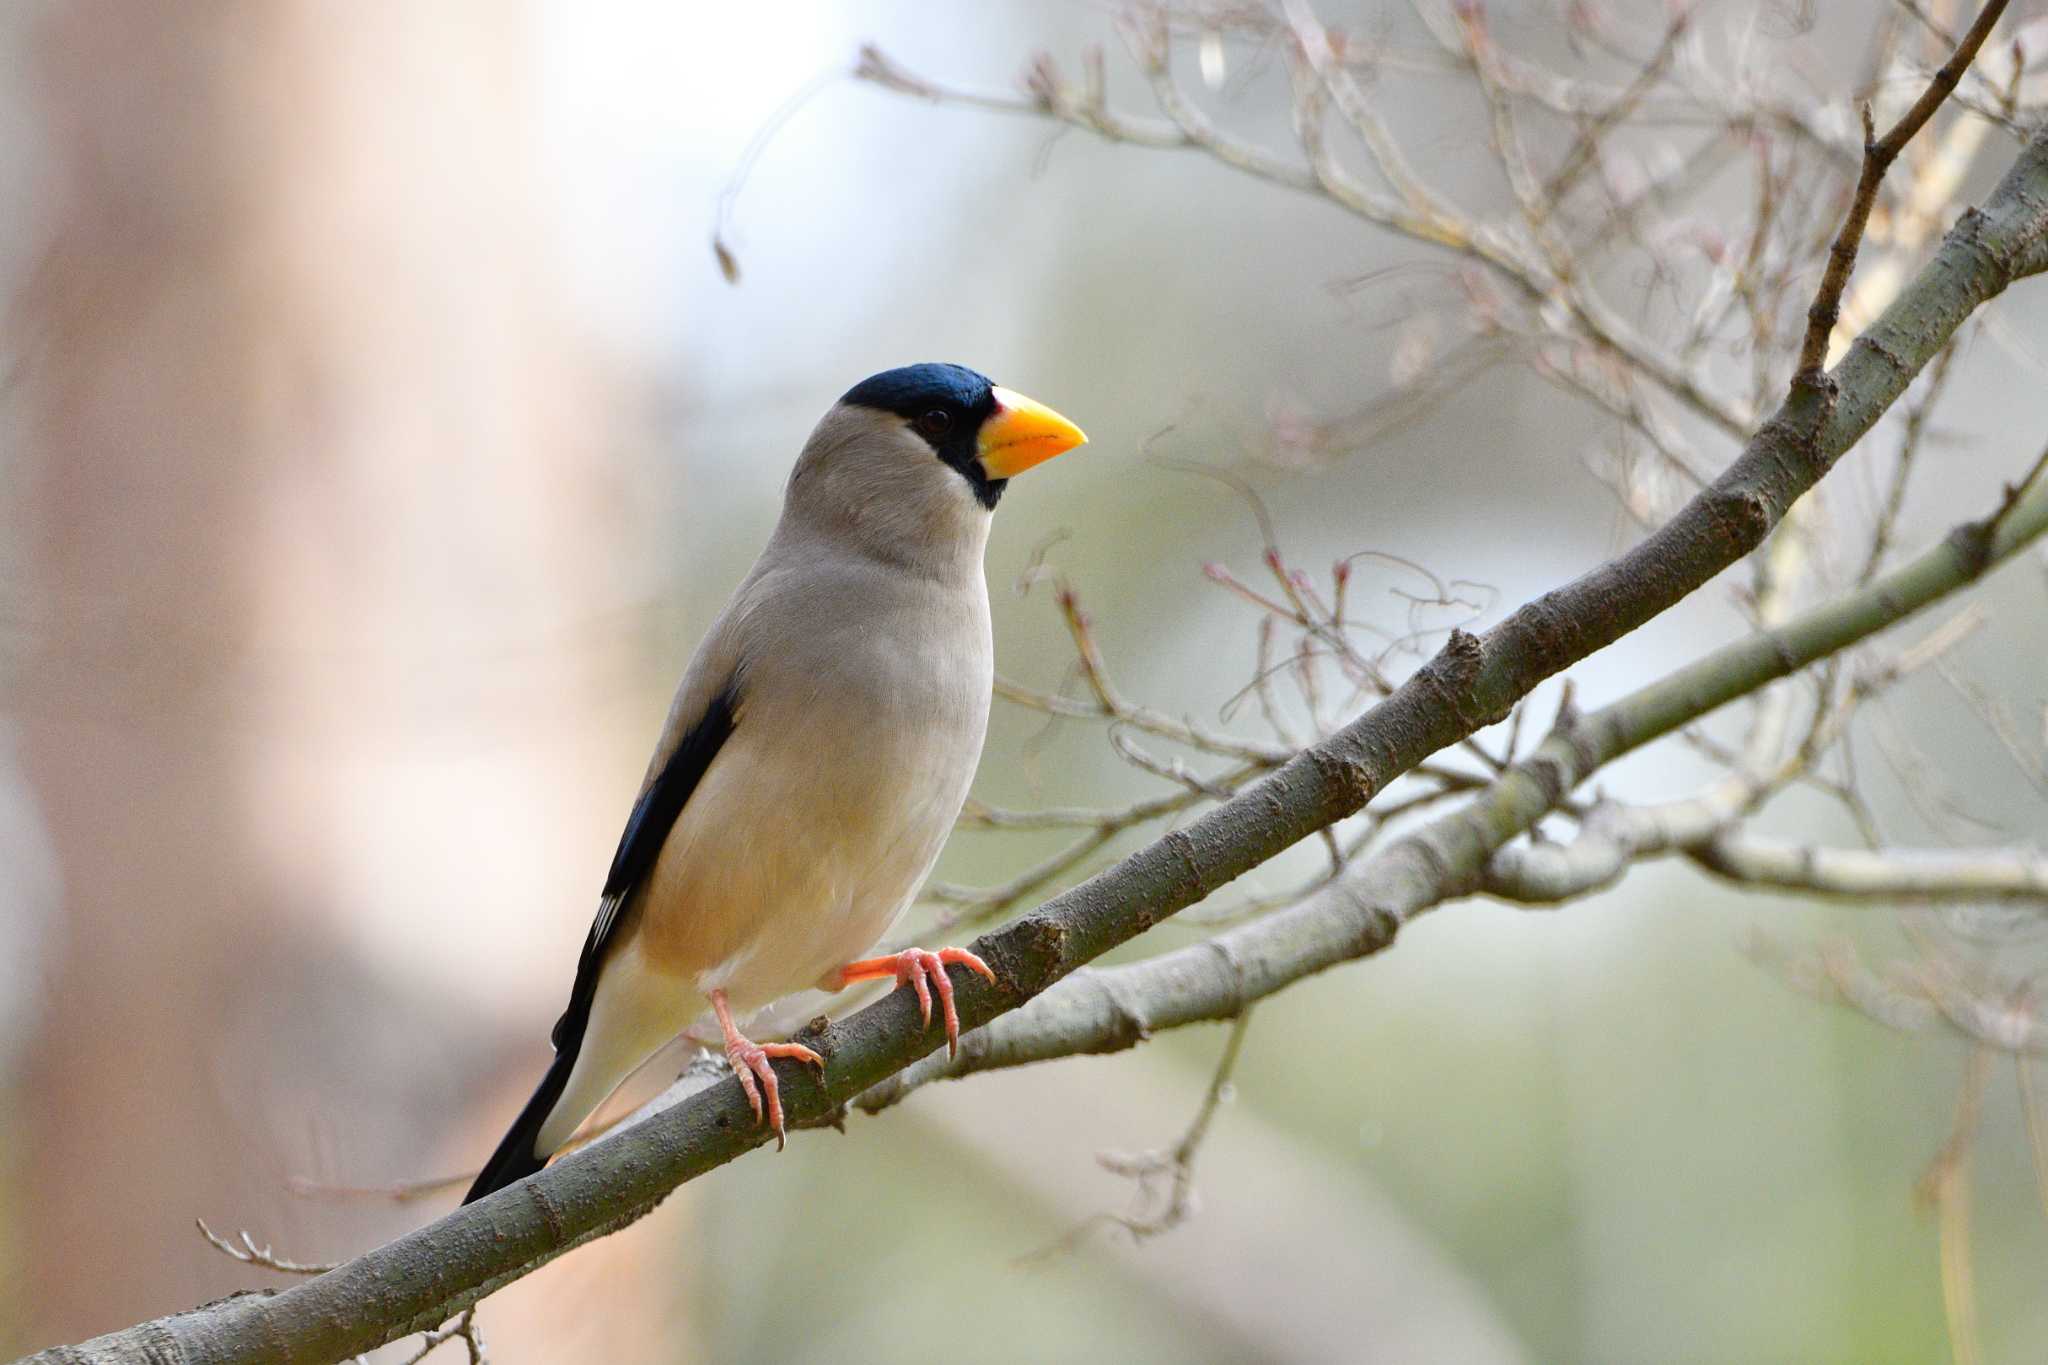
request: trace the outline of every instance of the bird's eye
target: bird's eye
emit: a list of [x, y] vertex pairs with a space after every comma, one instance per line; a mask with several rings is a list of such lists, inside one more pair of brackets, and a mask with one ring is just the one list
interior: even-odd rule
[[926, 412], [916, 419], [915, 424], [918, 431], [926, 437], [936, 439], [944, 436], [952, 429], [953, 421], [952, 414], [942, 409], [934, 409]]

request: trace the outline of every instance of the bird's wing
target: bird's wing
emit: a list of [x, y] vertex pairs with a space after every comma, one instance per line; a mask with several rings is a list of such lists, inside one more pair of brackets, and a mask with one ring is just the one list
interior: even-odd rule
[[579, 1037], [586, 1023], [605, 956], [620, 927], [622, 912], [633, 891], [652, 868], [677, 817], [735, 727], [738, 700], [735, 675], [719, 686], [677, 736], [675, 732], [690, 688], [686, 685], [664, 741], [674, 738], [667, 755], [651, 773], [628, 818], [602, 891], [600, 906], [580, 956], [568, 1007], [556, 1025], [551, 1039], [559, 1052], [568, 1041]]
[[600, 907], [580, 955], [569, 1001], [551, 1034], [557, 1057], [465, 1197], [466, 1204], [542, 1168], [551, 1153], [537, 1141], [563, 1098], [582, 1052], [607, 957], [624, 931], [624, 909], [651, 870], [677, 818], [738, 723], [741, 681], [733, 613], [729, 608], [706, 637], [680, 686], [636, 803], [628, 819], [603, 890]]

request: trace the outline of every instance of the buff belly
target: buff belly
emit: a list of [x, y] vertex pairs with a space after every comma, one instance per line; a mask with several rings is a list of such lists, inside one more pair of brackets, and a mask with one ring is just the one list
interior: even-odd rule
[[[937, 755], [960, 753], [958, 744], [911, 743], [869, 755], [856, 767], [872, 781], [833, 784], [818, 777], [819, 765], [787, 762], [786, 754], [805, 751], [764, 726], [741, 727], [677, 822], [643, 894], [636, 941], [648, 970], [681, 984], [694, 998], [687, 1007], [693, 1017], [710, 991], [725, 990], [735, 1011], [744, 1015], [790, 992], [815, 986], [847, 962], [866, 954], [901, 912], [935, 862], [964, 796], [969, 772], [938, 770]], [[743, 748], [748, 739], [775, 746], [781, 763], [750, 760]], [[730, 774], [747, 773], [744, 786]]]

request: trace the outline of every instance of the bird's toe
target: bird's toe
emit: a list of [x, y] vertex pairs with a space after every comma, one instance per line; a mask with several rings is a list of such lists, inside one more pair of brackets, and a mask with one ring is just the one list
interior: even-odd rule
[[[763, 1105], [759, 1086], [756, 1081], [752, 1060], [744, 1049], [728, 1048], [728, 1060], [753, 1113], [755, 1123], [760, 1123], [763, 1116]], [[770, 1094], [774, 1095], [772, 1071], [769, 1076]]]
[[933, 996], [936, 992], [946, 1031], [949, 1056], [957, 1056], [959, 1029], [954, 986], [945, 967], [956, 963], [967, 967], [993, 984], [997, 980], [993, 971], [980, 957], [965, 949], [950, 947], [935, 951], [911, 948], [884, 957], [861, 960], [847, 965], [838, 974], [840, 985], [881, 976], [893, 977], [898, 984], [911, 987], [917, 999], [923, 1027], [930, 1027], [933, 1010]]

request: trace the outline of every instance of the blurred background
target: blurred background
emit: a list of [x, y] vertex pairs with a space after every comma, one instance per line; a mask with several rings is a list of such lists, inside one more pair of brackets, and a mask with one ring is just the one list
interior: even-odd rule
[[[728, 284], [709, 246], [723, 191], [768, 119], [871, 41], [915, 73], [1010, 92], [1033, 52], [1108, 43], [1111, 94], [1150, 108], [1094, 3], [734, 5], [255, 0], [167, 7], [84, 0], [0, 12], [0, 280], [7, 299], [0, 494], [0, 1349], [67, 1342], [273, 1279], [207, 1247], [195, 1217], [308, 1261], [345, 1257], [442, 1213], [455, 1195], [393, 1192], [475, 1166], [532, 1085], [641, 767], [687, 653], [772, 526], [788, 464], [823, 408], [865, 374], [920, 359], [966, 362], [1074, 417], [1093, 443], [1015, 488], [988, 553], [1000, 673], [1048, 692], [1073, 683], [1073, 651], [1049, 593], [1011, 586], [1043, 562], [1075, 584], [1121, 687], [1164, 712], [1255, 729], [1231, 704], [1255, 668], [1255, 616], [1201, 566], [1257, 575], [1263, 536], [1243, 497], [1178, 463], [1225, 467], [1255, 486], [1296, 563], [1380, 550], [1484, 587], [1482, 623], [1629, 544], [1635, 530], [1583, 458], [1612, 423], [1517, 365], [1487, 368], [1376, 440], [1302, 455], [1285, 434], [1385, 391], [1430, 353], [1394, 322], [1445, 282], [1402, 275], [1427, 252], [1190, 152], [1117, 146], [1031, 118], [940, 106], [845, 79], [820, 85], [761, 148], [723, 230], [740, 278]], [[960, 1360], [1927, 1360], [1950, 1350], [1936, 1224], [1914, 1186], [1953, 1128], [1969, 1045], [1813, 1003], [1739, 950], [1749, 935], [1885, 937], [1880, 910], [1745, 896], [1666, 863], [1554, 915], [1464, 902], [1417, 923], [1390, 953], [1307, 982], [1261, 1007], [1197, 1167], [1198, 1216], [1154, 1238], [1062, 1235], [1133, 1196], [1096, 1154], [1171, 1147], [1201, 1101], [1226, 1030], [924, 1090], [899, 1108], [715, 1172], [628, 1232], [577, 1252], [489, 1300], [481, 1318], [496, 1361], [838, 1360], [940, 1352]], [[1943, 408], [1945, 473], [1920, 482], [1898, 533], [1909, 551], [1986, 507], [2042, 441], [2040, 285], [1973, 351]], [[2048, 1230], [2009, 1064], [1986, 1085], [1972, 1168], [1977, 1325], [1987, 1360], [2037, 1359], [2048, 1339]], [[998, 704], [976, 797], [1010, 807], [1127, 802], [1160, 790], [1089, 728]], [[1950, 685], [1909, 681], [1892, 714], [2017, 841], [2040, 840], [2048, 807]], [[2037, 561], [1978, 595], [1995, 614], [1961, 661], [2038, 729], [2048, 628]], [[1822, 98], [1853, 86], [1857, 37], [1893, 6], [1868, 0], [1815, 17], [1794, 3], [1720, 9]], [[1746, 629], [1718, 588], [1573, 671], [1583, 704], [1606, 701]], [[1499, 203], [1480, 105], [1440, 82], [1402, 103], [1411, 158], [1475, 206]], [[938, 875], [997, 885], [1057, 846], [1036, 835], [963, 830]], [[1238, 129], [1286, 142], [1288, 107], [1234, 81], [1245, 54], [1219, 42], [1208, 95]], [[1712, 769], [1668, 744], [1601, 777], [1620, 796], [1684, 795]], [[1499, 5], [1501, 42], [1566, 55], [1557, 6]], [[1846, 824], [1823, 800], [1791, 799], [1775, 830], [1840, 840]], [[1353, 592], [1394, 624], [1415, 581], [1380, 565]], [[1874, 805], [1907, 824], [1911, 778], [1873, 764]], [[1405, 8], [1322, 8], [1396, 40], [1414, 28]], [[1825, 496], [1865, 509], [1878, 483], [1852, 456]], [[2011, 156], [1994, 138], [1957, 194], [1981, 195]], [[1135, 951], [1191, 941], [1170, 924]]]

